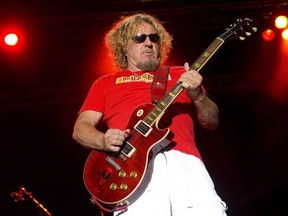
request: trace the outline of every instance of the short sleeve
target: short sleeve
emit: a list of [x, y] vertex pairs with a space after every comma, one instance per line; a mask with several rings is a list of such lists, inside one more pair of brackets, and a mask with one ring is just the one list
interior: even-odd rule
[[79, 112], [79, 113], [87, 110], [91, 110], [104, 113], [104, 98], [105, 86], [108, 86], [104, 84], [106, 79], [103, 77], [104, 78], [100, 78], [94, 82], [90, 88], [90, 89]]

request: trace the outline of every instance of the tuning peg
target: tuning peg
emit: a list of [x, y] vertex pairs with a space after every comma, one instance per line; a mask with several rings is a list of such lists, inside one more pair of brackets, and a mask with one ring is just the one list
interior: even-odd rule
[[246, 38], [241, 36], [238, 38], [242, 41], [246, 40], [244, 39]]
[[249, 32], [245, 32], [245, 33], [247, 36], [251, 36], [253, 34]]

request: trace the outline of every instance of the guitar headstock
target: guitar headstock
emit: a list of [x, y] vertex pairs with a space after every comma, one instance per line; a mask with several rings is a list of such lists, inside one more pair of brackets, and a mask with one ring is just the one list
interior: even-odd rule
[[219, 36], [218, 37], [224, 40], [224, 41], [237, 39], [244, 40], [247, 36], [251, 36], [253, 34], [251, 33], [257, 32], [257, 27], [255, 27], [255, 21], [252, 19], [247, 17], [243, 19], [237, 19], [237, 21], [229, 26], [229, 28], [226, 28], [224, 33], [223, 33]]

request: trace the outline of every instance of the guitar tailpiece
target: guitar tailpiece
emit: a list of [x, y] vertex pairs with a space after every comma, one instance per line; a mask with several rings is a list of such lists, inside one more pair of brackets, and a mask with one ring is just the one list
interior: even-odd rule
[[93, 204], [96, 204], [96, 200], [92, 195], [90, 198], [90, 202]]
[[95, 197], [91, 196], [90, 201], [92, 204], [96, 204], [99, 208], [101, 211], [102, 213], [102, 211], [109, 212], [113, 212], [114, 210], [114, 209], [106, 207], [99, 202], [98, 201]]
[[124, 213], [128, 210], [128, 206], [126, 205], [123, 205], [115, 207], [115, 211], [121, 211], [119, 212], [114, 216], [118, 216]]
[[105, 216], [104, 215], [103, 211], [108, 212], [119, 212], [116, 216], [120, 215], [124, 213], [128, 210], [128, 205], [126, 203], [120, 204], [119, 203], [116, 207], [109, 209], [105, 207], [99, 202], [97, 200], [95, 197], [91, 196], [90, 201], [92, 204], [96, 204], [100, 209], [101, 213], [101, 215]]

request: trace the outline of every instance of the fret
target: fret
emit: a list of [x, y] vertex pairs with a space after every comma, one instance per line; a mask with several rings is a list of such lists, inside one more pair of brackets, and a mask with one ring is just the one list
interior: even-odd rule
[[156, 108], [152, 110], [157, 110], [158, 112], [162, 112], [162, 110], [157, 107], [154, 107]]
[[152, 109], [151, 114], [156, 117], [158, 116]]
[[172, 97], [176, 96], [175, 95], [175, 94], [169, 91], [168, 94]]
[[164, 107], [167, 105], [164, 101], [161, 101], [160, 104], [161, 105]]
[[147, 117], [151, 122], [154, 121], [154, 118], [153, 118], [148, 115]]

